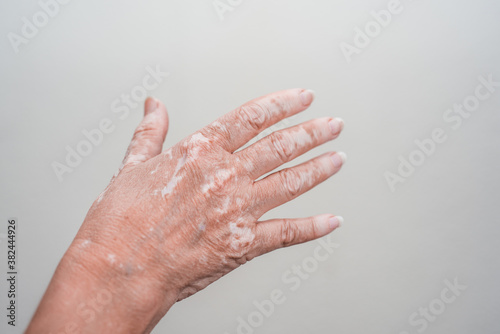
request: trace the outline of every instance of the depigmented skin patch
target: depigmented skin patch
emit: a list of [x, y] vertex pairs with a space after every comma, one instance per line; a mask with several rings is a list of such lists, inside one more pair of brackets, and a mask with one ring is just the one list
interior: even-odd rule
[[178, 174], [182, 173], [181, 172], [181, 170], [184, 166], [187, 158], [184, 154], [178, 161], [174, 171], [173, 175], [167, 185], [162, 189], [161, 194], [162, 196], [166, 196], [168, 194], [172, 193], [172, 192], [175, 188], [178, 182], [182, 180], [183, 176]]
[[230, 223], [229, 226], [231, 234], [230, 241], [231, 239], [231, 245], [232, 249], [238, 251], [245, 248], [249, 246], [255, 238], [255, 235], [250, 228], [243, 223], [240, 225], [237, 223]]

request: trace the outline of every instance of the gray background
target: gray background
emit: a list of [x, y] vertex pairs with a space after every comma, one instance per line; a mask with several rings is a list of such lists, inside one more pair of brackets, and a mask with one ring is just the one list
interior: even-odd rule
[[[500, 102], [500, 88], [455, 130], [443, 120], [444, 111], [473, 94], [480, 75], [500, 79], [500, 5], [499, 1], [401, 0], [404, 10], [349, 64], [338, 47], [342, 42], [352, 43], [355, 29], [372, 20], [369, 12], [386, 8], [388, 1], [244, 1], [220, 19], [211, 1], [71, 1], [15, 54], [6, 34], [20, 32], [24, 15], [29, 18], [41, 8], [36, 0], [3, 2], [0, 6], [1, 55], [0, 142], [1, 158], [0, 208], [3, 234], [8, 216], [19, 218], [19, 328], [7, 328], [3, 310], [1, 332], [16, 333], [25, 328], [44, 291], [59, 260], [75, 234], [88, 209], [118, 167], [134, 130], [142, 115], [142, 106], [134, 108], [124, 121], [111, 111], [110, 102], [142, 82], [147, 66], [158, 66], [171, 74], [150, 94], [164, 101], [170, 113], [170, 130], [164, 147], [169, 146], [247, 100], [281, 89], [300, 87], [316, 90], [317, 98], [313, 106], [292, 123], [329, 115], [342, 117], [347, 124], [341, 138], [302, 157], [298, 162], [327, 150], [345, 150], [349, 162], [338, 175], [302, 197], [269, 213], [266, 217], [300, 217], [329, 212], [345, 217], [345, 225], [334, 233], [333, 240], [341, 246], [294, 291], [281, 278], [285, 271], [311, 257], [318, 241], [279, 251], [256, 259], [192, 297], [174, 306], [153, 332], [158, 333], [236, 333], [238, 316], [245, 318], [256, 309], [252, 302], [268, 299], [272, 290], [281, 289], [287, 298], [254, 333], [417, 333], [418, 328], [409, 324], [409, 316], [439, 297], [446, 280], [457, 280], [468, 288], [424, 331], [428, 333], [498, 333], [500, 271], [498, 258], [500, 230], [498, 214]], [[66, 144], [73, 147], [84, 138], [81, 131], [95, 128], [103, 117], [112, 119], [117, 128], [60, 183], [51, 168], [52, 161], [64, 162]], [[417, 147], [413, 141], [430, 137], [434, 127], [444, 129], [448, 139], [392, 193], [383, 174], [397, 171], [399, 155], [408, 157]], [[2, 278], [1, 309], [6, 305], [6, 285]], [[6, 254], [2, 244], [2, 269]]]

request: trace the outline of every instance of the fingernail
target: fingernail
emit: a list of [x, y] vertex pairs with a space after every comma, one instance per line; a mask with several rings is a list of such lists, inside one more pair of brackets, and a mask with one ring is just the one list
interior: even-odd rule
[[335, 229], [341, 226], [344, 220], [341, 216], [326, 216], [319, 221], [317, 225], [317, 229], [320, 235], [326, 235], [331, 232]]
[[341, 227], [344, 221], [344, 220], [342, 216], [334, 216], [336, 217], [331, 217], [329, 220], [329, 224], [331, 229], [335, 229], [336, 228]]
[[335, 152], [331, 157], [333, 163], [335, 167], [339, 168], [340, 167], [344, 164], [345, 164], [347, 158], [345, 153], [343, 152]]
[[314, 92], [311, 90], [304, 90], [304, 91], [300, 93], [300, 98], [303, 105], [310, 105], [314, 99]]
[[344, 121], [340, 118], [333, 118], [329, 123], [332, 134], [336, 135], [340, 133], [342, 130], [344, 126]]
[[158, 101], [156, 98], [150, 97], [146, 100], [145, 106], [145, 110], [144, 115], [147, 115], [155, 111], [158, 107]]

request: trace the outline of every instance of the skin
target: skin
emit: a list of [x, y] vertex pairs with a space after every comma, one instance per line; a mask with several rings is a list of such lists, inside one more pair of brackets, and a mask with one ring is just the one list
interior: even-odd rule
[[344, 127], [341, 119], [325, 118], [312, 120], [290, 128], [275, 132], [242, 150], [237, 150], [265, 129], [284, 119], [307, 109], [314, 99], [312, 92], [301, 89], [292, 89], [271, 94], [251, 101], [227, 114], [162, 153], [162, 147], [168, 128], [167, 111], [162, 103], [152, 97], [146, 100], [144, 118], [136, 130], [122, 165], [108, 186], [93, 204], [74, 240], [62, 259], [26, 333], [149, 333], [174, 303], [191, 295], [255, 257], [279, 248], [306, 242], [324, 236], [339, 227], [342, 219], [329, 214], [306, 218], [258, 221], [264, 213], [301, 195], [337, 172], [345, 161], [345, 155], [329, 152], [302, 164], [261, 177], [315, 147], [336, 138]]

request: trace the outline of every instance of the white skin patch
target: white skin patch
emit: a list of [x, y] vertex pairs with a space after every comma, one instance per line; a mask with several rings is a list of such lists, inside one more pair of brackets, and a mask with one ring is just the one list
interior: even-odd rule
[[202, 143], [202, 142], [206, 143], [210, 143], [210, 140], [200, 133], [196, 133], [192, 135], [190, 139], [190, 143]]
[[210, 139], [209, 139], [200, 133], [196, 133], [191, 136], [191, 137], [188, 142], [185, 142], [184, 145], [186, 148], [188, 145], [192, 148], [189, 153], [189, 159], [190, 161], [194, 161], [198, 159], [200, 151], [203, 149], [203, 145], [198, 145], [204, 143], [208, 144], [211, 143]]
[[230, 170], [225, 169], [219, 170], [217, 171], [215, 176], [210, 176], [209, 178], [209, 182], [203, 185], [201, 189], [204, 194], [206, 193], [213, 188], [216, 184], [220, 184], [228, 180], [234, 172], [236, 170], [233, 168]]
[[136, 164], [144, 161], [148, 159], [147, 158], [145, 155], [141, 154], [137, 154], [133, 155], [130, 155], [127, 160], [127, 164]]
[[83, 250], [88, 246], [90, 245], [91, 241], [87, 239], [84, 240], [79, 244], [77, 246], [79, 250]]
[[216, 128], [220, 130], [227, 130], [225, 126], [223, 125], [218, 121], [214, 121], [213, 123], [212, 121], [212, 125], [215, 129]]
[[186, 155], [184, 155], [178, 162], [173, 175], [171, 179], [166, 186], [162, 189], [161, 193], [164, 198], [167, 194], [169, 194], [173, 191], [177, 184], [183, 177], [177, 175], [186, 162]]
[[201, 191], [202, 189], [202, 193], [204, 193], [204, 194], [208, 192], [208, 191], [211, 187], [212, 184], [213, 186], [213, 181], [210, 183], [208, 183], [203, 185]]
[[238, 250], [243, 246], [248, 245], [254, 240], [255, 236], [249, 227], [238, 227], [237, 223], [230, 223], [229, 225], [230, 231], [232, 235], [231, 246], [233, 249]]
[[294, 147], [303, 147], [312, 145], [314, 139], [303, 127], [299, 127], [297, 130], [292, 132], [291, 134], [293, 137], [293, 142], [289, 143], [296, 146]]
[[217, 208], [216, 211], [221, 214], [227, 213], [228, 211], [229, 206], [230, 202], [230, 197], [226, 197], [224, 200], [224, 202], [221, 208]]
[[114, 254], [108, 254], [108, 260], [111, 264], [115, 263], [116, 259], [116, 255]]
[[221, 182], [223, 182], [227, 180], [231, 175], [233, 171], [234, 173], [234, 168], [230, 170], [225, 169], [219, 170], [216, 173], [216, 178]]
[[[226, 133], [228, 132], [228, 128], [223, 124], [218, 121], [213, 121], [215, 122], [212, 122], [211, 126], [215, 128], [217, 132], [222, 133]], [[238, 124], [237, 122], [238, 127], [240, 126], [239, 122]]]
[[135, 139], [133, 139], [130, 144], [126, 152], [124, 162], [123, 160], [123, 164], [128, 164], [133, 156], [130, 155], [130, 152], [134, 149], [137, 144], [137, 140]]
[[172, 148], [171, 148], [166, 151], [162, 153], [170, 159], [172, 159], [173, 155], [172, 154]]

